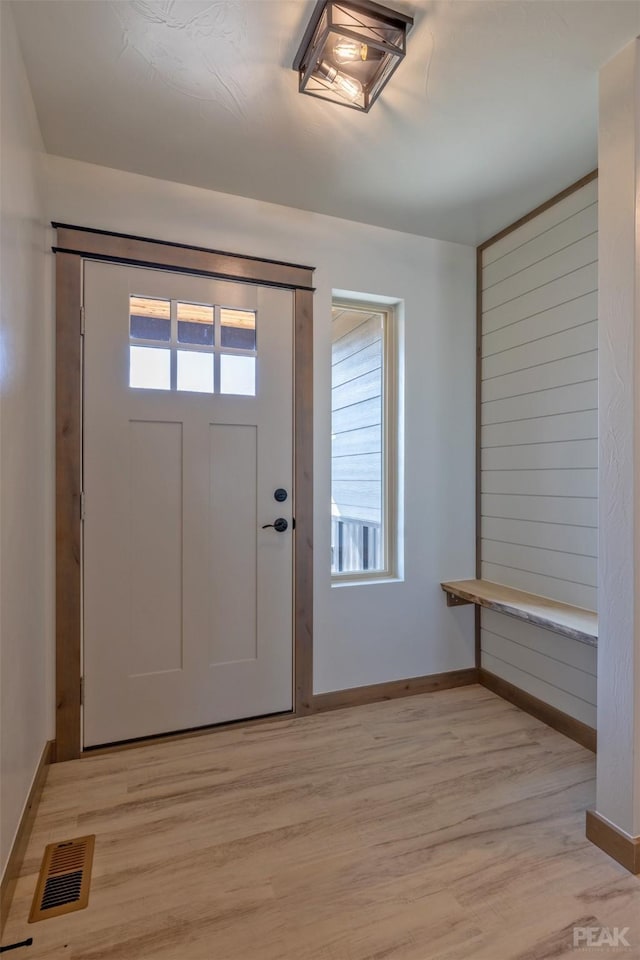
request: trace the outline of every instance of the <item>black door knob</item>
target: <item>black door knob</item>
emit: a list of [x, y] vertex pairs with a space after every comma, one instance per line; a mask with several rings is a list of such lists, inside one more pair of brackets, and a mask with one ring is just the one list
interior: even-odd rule
[[283, 502], [287, 500], [288, 494], [286, 489], [282, 488], [277, 488], [274, 493], [274, 499], [278, 502]]
[[262, 529], [274, 528], [276, 532], [281, 533], [285, 532], [288, 528], [288, 521], [283, 518], [278, 518], [271, 524], [263, 525]]

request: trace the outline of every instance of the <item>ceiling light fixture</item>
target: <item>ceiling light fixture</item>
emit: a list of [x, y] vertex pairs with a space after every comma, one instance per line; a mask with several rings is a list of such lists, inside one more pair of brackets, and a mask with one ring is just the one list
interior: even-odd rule
[[293, 64], [293, 69], [299, 73], [299, 91], [362, 111], [367, 113], [406, 53], [406, 36], [413, 23], [413, 19], [369, 0], [353, 0], [349, 2], [334, 0], [318, 0], [317, 4]]

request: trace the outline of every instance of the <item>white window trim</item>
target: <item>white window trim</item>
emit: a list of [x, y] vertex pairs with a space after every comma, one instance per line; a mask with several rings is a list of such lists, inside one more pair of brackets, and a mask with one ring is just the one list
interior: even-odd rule
[[381, 527], [383, 538], [383, 568], [358, 572], [351, 571], [339, 573], [331, 572], [331, 587], [371, 583], [392, 582], [398, 580], [398, 424], [398, 305], [393, 303], [334, 296], [332, 300], [332, 308], [357, 309], [383, 314], [383, 368], [382, 391], [382, 520]]

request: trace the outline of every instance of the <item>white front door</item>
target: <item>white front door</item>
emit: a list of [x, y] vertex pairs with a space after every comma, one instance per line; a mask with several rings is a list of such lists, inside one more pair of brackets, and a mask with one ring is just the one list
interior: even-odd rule
[[[293, 296], [290, 291], [106, 263], [88, 262], [84, 274], [85, 315], [83, 441], [84, 537], [84, 745], [90, 746], [292, 709], [292, 578]], [[267, 527], [279, 518], [287, 522], [286, 531]], [[286, 491], [286, 500], [276, 500], [275, 491]]]

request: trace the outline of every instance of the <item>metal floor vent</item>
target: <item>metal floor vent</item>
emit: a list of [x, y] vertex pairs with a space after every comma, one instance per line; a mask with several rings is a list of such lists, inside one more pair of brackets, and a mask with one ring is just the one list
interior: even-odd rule
[[48, 845], [45, 850], [29, 918], [30, 923], [82, 909], [88, 904], [95, 839], [95, 834], [59, 843]]

